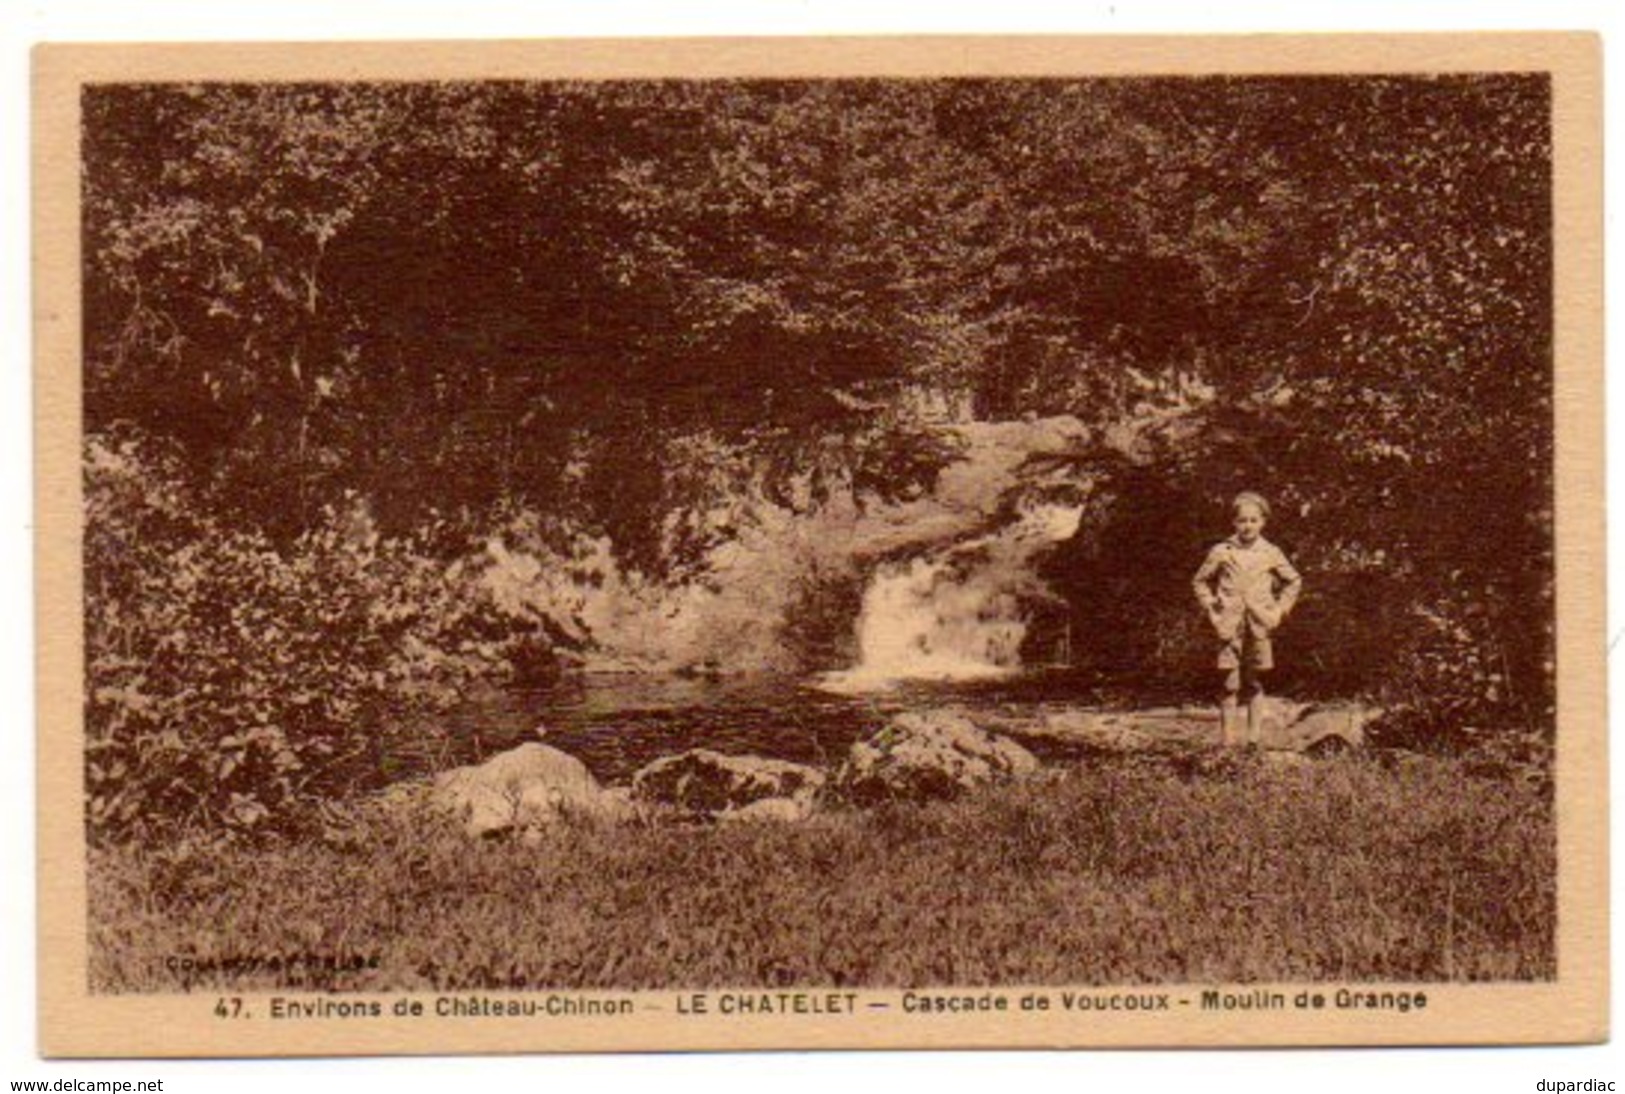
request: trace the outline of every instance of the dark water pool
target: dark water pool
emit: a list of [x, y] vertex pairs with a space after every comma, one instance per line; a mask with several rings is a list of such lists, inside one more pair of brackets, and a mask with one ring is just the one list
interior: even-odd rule
[[860, 732], [903, 710], [948, 706], [1009, 708], [1081, 701], [1087, 691], [1073, 675], [1045, 670], [1000, 680], [971, 683], [911, 683], [864, 693], [837, 693], [817, 687], [817, 678], [759, 676], [706, 679], [649, 675], [600, 675], [575, 677], [545, 689], [487, 689], [452, 711], [441, 723], [455, 744], [454, 762], [467, 763], [527, 741], [542, 740], [582, 759], [601, 781], [622, 782], [651, 760], [698, 746], [728, 753], [748, 753], [825, 766], [835, 765]]

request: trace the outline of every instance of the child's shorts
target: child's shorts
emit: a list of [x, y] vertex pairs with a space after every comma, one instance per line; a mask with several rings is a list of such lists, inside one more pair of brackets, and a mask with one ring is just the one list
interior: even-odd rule
[[1270, 636], [1254, 634], [1244, 626], [1236, 637], [1221, 644], [1217, 659], [1217, 668], [1227, 670], [1226, 685], [1228, 689], [1235, 690], [1241, 686], [1243, 675], [1253, 676], [1257, 673], [1271, 670], [1273, 666], [1273, 651]]

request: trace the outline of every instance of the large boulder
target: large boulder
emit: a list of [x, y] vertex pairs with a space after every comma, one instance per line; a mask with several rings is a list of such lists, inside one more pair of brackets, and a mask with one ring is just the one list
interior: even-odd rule
[[580, 760], [557, 749], [538, 743], [527, 743], [493, 756], [481, 764], [444, 771], [435, 781], [431, 793], [432, 803], [457, 817], [471, 836], [487, 836], [550, 824], [567, 815], [608, 817], [621, 814], [626, 804], [606, 792]]
[[837, 782], [849, 798], [860, 803], [888, 800], [920, 800], [950, 798], [976, 785], [1022, 777], [1035, 773], [1040, 765], [1034, 755], [1012, 740], [986, 732], [961, 714], [950, 711], [904, 712], [853, 743]]
[[806, 765], [749, 755], [730, 755], [707, 749], [696, 749], [676, 755], [660, 758], [640, 769], [632, 779], [632, 794], [637, 801], [667, 806], [692, 814], [724, 819], [795, 819], [806, 815], [826, 780], [824, 773]]

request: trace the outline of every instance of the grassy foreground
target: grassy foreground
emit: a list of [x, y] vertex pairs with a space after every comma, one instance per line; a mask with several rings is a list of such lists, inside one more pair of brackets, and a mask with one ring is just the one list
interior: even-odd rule
[[1555, 974], [1555, 837], [1550, 797], [1522, 782], [1469, 776], [1448, 760], [1420, 760], [1391, 771], [1364, 757], [1293, 767], [1224, 756], [1198, 770], [1149, 759], [1059, 770], [1040, 782], [989, 789], [952, 803], [827, 813], [801, 826], [561, 826], [536, 840], [474, 844], [420, 816], [374, 816], [350, 844], [94, 849], [90, 864], [90, 975], [94, 991], [269, 989], [649, 988], [806, 985], [869, 986], [1291, 980], [1469, 980], [1549, 978]]

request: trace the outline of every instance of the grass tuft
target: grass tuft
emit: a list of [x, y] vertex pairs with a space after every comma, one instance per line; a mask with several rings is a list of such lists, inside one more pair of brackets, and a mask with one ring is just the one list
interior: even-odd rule
[[[1461, 981], [1545, 979], [1555, 975], [1555, 836], [1550, 795], [1519, 780], [1474, 777], [1453, 761], [1434, 758], [1390, 770], [1358, 757], [1285, 768], [1249, 759], [1197, 775], [1147, 757], [1071, 768], [1040, 781], [987, 789], [954, 802], [828, 811], [801, 825], [617, 826], [577, 818], [530, 839], [475, 843], [411, 808], [370, 814], [344, 841], [97, 848], [91, 853], [91, 982], [97, 992], [239, 989], [375, 990], [704, 988], [734, 985], [909, 986], [1338, 980]], [[282, 958], [281, 968], [245, 967], [243, 961]]]

